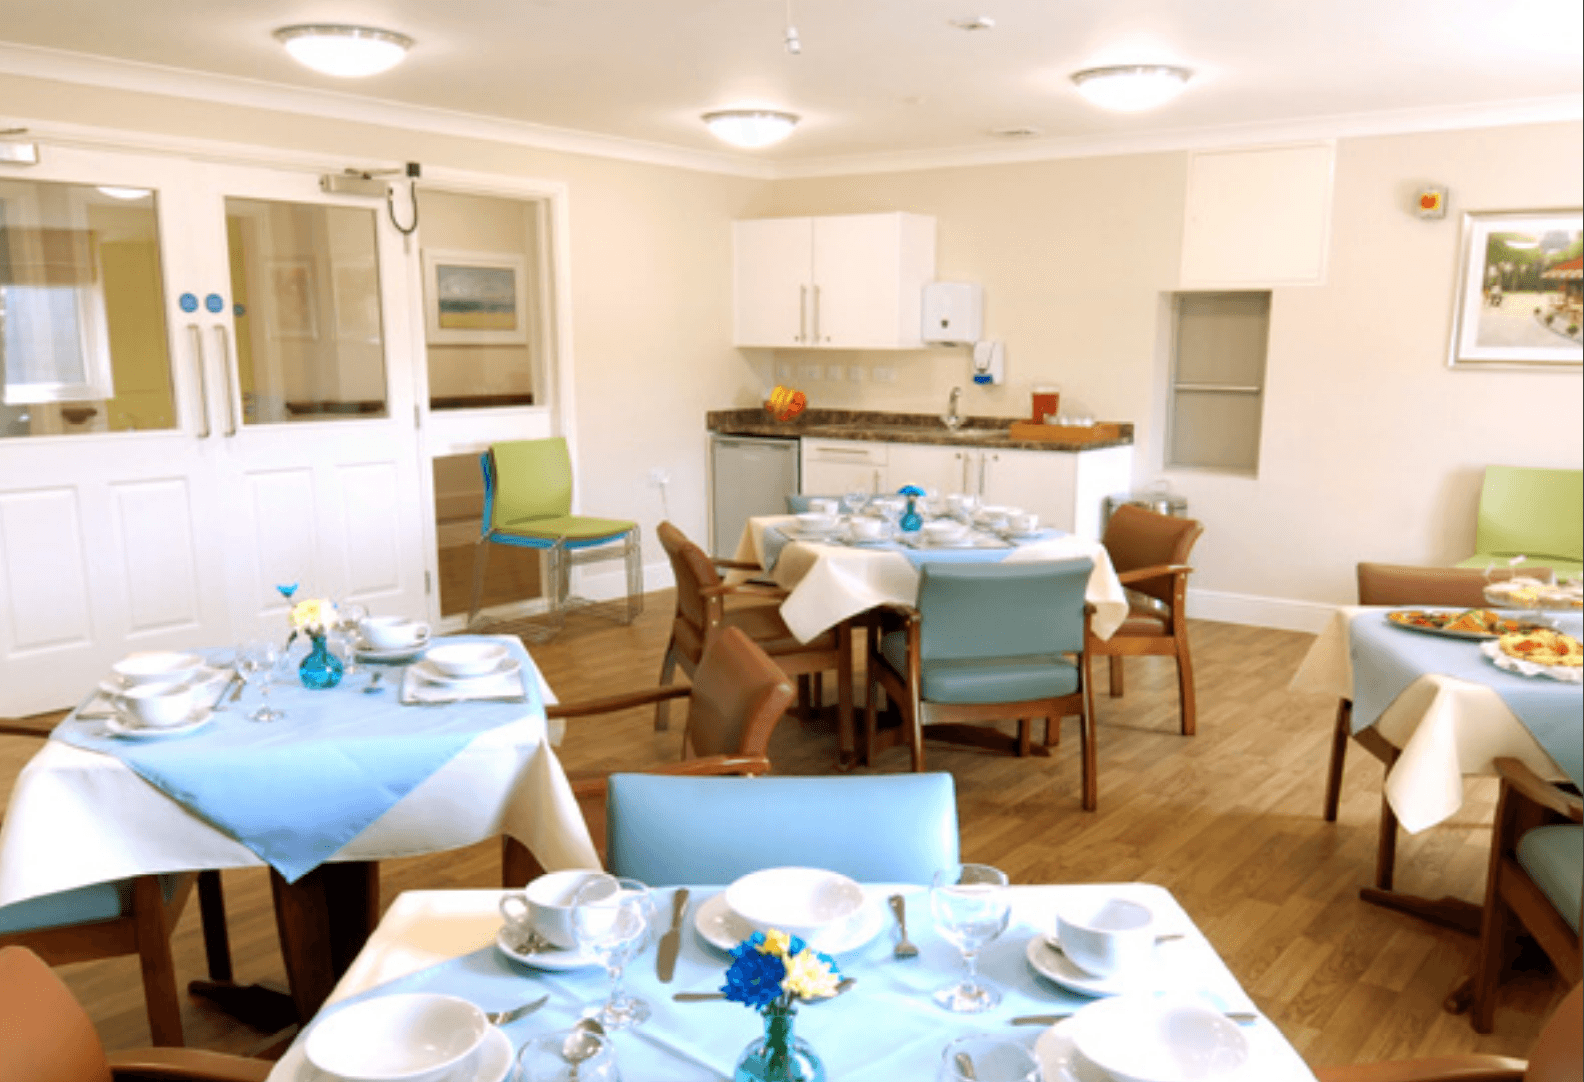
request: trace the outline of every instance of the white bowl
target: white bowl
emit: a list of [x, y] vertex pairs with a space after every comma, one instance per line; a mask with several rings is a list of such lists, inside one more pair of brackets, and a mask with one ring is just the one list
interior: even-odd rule
[[322, 1020], [309, 1031], [304, 1048], [307, 1059], [319, 1070], [350, 1082], [439, 1082], [477, 1049], [491, 1029], [482, 1009], [458, 997], [429, 993], [412, 993], [380, 997], [356, 1003]]
[[196, 704], [194, 686], [184, 683], [151, 683], [136, 684], [113, 696], [114, 706], [138, 726], [149, 728], [167, 728], [181, 724], [190, 717]]
[[1148, 967], [1154, 960], [1156, 931], [1151, 910], [1142, 904], [1125, 899], [1108, 897], [1066, 907], [1057, 915], [1057, 935], [1063, 951], [1072, 962], [1085, 971], [1099, 977], [1109, 977]]
[[494, 670], [508, 657], [508, 649], [500, 643], [452, 643], [432, 647], [425, 655], [426, 659], [446, 676], [457, 677], [481, 676]]
[[360, 633], [365, 642], [378, 649], [392, 650], [419, 646], [426, 642], [429, 636], [428, 624], [402, 617], [386, 616], [365, 618], [358, 625]]
[[924, 523], [921, 530], [930, 541], [950, 541], [959, 539], [967, 534], [967, 526], [957, 521], [941, 519]]
[[854, 880], [837, 873], [811, 868], [786, 867], [768, 869], [743, 876], [726, 888], [725, 897], [729, 908], [760, 930], [773, 928], [807, 939], [823, 931], [842, 924], [860, 913], [865, 901], [863, 890]]
[[1117, 996], [1096, 1002], [1077, 1011], [1071, 1022], [1072, 1038], [1079, 1054], [1118, 1082], [1212, 1082], [1235, 1078], [1249, 1060], [1249, 1041], [1236, 1024], [1202, 1001], [1185, 996]]
[[813, 534], [826, 533], [834, 529], [837, 523], [837, 516], [832, 514], [816, 512], [806, 512], [796, 515], [800, 532]]
[[113, 673], [129, 686], [147, 683], [176, 683], [189, 679], [203, 664], [201, 656], [191, 653], [164, 651], [132, 653], [111, 666]]

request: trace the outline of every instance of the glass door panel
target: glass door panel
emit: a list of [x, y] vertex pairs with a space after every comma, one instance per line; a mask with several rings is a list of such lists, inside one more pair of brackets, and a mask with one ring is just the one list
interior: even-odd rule
[[386, 362], [374, 209], [229, 197], [225, 200], [226, 232], [242, 418], [245, 426], [388, 416]]
[[0, 178], [0, 421], [0, 438], [175, 429], [177, 420], [162, 275], [157, 194], [153, 189]]

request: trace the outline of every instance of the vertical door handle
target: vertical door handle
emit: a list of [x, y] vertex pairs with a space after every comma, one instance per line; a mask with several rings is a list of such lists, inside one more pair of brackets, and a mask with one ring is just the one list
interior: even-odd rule
[[965, 494], [970, 493], [969, 482], [969, 455], [964, 452], [957, 452], [956, 457], [962, 461], [962, 476], [961, 491]]
[[821, 324], [821, 288], [817, 283], [813, 288], [813, 335], [816, 342], [829, 340], [828, 336], [821, 338], [822, 329]]
[[798, 333], [795, 340], [804, 343], [807, 339], [808, 315], [808, 285], [802, 284], [800, 288], [800, 309]]
[[217, 323], [215, 329], [219, 345], [222, 369], [225, 375], [225, 389], [227, 428], [224, 434], [227, 438], [236, 436], [238, 431], [237, 402], [233, 361], [230, 345], [230, 338], [226, 325]]
[[876, 467], [873, 472], [874, 477], [872, 490], [874, 494], [878, 495], [881, 490], [880, 470]]
[[198, 439], [209, 439], [213, 433], [209, 414], [209, 397], [207, 391], [206, 367], [202, 343], [202, 332], [199, 324], [188, 324], [187, 329], [190, 335], [198, 378], [198, 387], [200, 398], [200, 410], [202, 425]]
[[979, 459], [978, 494], [982, 499], [985, 495], [986, 466], [989, 455], [981, 453]]

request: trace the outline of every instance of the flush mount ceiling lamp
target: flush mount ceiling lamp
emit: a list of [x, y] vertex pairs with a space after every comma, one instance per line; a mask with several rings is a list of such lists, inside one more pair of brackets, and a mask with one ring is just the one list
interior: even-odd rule
[[787, 137], [800, 119], [797, 115], [780, 111], [756, 109], [734, 109], [716, 111], [704, 114], [702, 118], [713, 135], [734, 146], [746, 149], [754, 149], [774, 144]]
[[1092, 68], [1076, 72], [1071, 77], [1080, 94], [1092, 103], [1106, 109], [1128, 112], [1144, 111], [1164, 104], [1181, 93], [1192, 74], [1188, 69], [1170, 65], [1150, 64], [1146, 65], [1122, 65]]
[[366, 77], [389, 70], [402, 60], [414, 43], [412, 39], [396, 32], [348, 25], [296, 25], [275, 30], [274, 36], [294, 59], [313, 70], [324, 74], [346, 78]]

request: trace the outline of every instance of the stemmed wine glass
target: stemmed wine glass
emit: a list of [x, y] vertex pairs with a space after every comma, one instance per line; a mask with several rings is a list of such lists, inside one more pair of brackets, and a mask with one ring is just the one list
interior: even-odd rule
[[1008, 925], [1010, 914], [1007, 876], [1001, 870], [985, 865], [960, 863], [935, 873], [930, 896], [931, 909], [937, 929], [961, 951], [967, 969], [963, 980], [936, 993], [933, 998], [941, 1006], [958, 1013], [977, 1013], [996, 1007], [1003, 999], [999, 990], [981, 983], [976, 972], [976, 959], [980, 949], [1001, 935]]
[[843, 510], [850, 515], [858, 515], [867, 507], [872, 495], [866, 490], [856, 489], [846, 493], [841, 499]]
[[285, 716], [285, 711], [269, 707], [268, 696], [273, 672], [281, 657], [281, 648], [270, 640], [251, 640], [238, 647], [236, 657], [237, 670], [245, 685], [252, 682], [253, 677], [262, 674], [264, 679], [260, 682], [261, 704], [249, 717], [253, 722], [271, 722]]
[[592, 1015], [608, 1032], [635, 1026], [650, 1017], [650, 1007], [645, 1001], [627, 994], [622, 985], [623, 968], [647, 946], [653, 922], [654, 906], [648, 887], [636, 880], [601, 875], [588, 879], [579, 889], [572, 900], [572, 922], [574, 935], [580, 949], [597, 957], [611, 976], [611, 991], [605, 1004]]
[[356, 602], [346, 601], [335, 603], [336, 620], [330, 631], [342, 658], [344, 676], [351, 677], [357, 669], [357, 644], [359, 640], [361, 622], [368, 617], [368, 608]]
[[1008, 1039], [986, 1034], [974, 1034], [954, 1039], [943, 1051], [940, 1082], [1039, 1082], [1041, 1075], [1039, 1065], [1029, 1049]]

